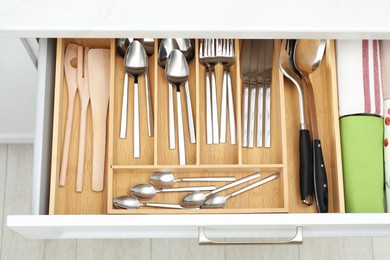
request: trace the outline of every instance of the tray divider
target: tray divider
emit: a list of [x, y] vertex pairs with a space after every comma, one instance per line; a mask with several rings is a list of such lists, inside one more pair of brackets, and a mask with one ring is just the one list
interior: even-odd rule
[[196, 112], [195, 123], [196, 143], [196, 161], [195, 165], [200, 165], [200, 145], [201, 141], [200, 134], [201, 134], [200, 127], [200, 79], [199, 71], [200, 69], [199, 58], [199, 39], [195, 39], [195, 60], [196, 66], [195, 70], [196, 74], [196, 106], [195, 110]]
[[159, 69], [158, 60], [158, 39], [155, 38], [154, 45], [154, 57], [153, 61], [154, 65], [154, 70], [153, 74], [154, 78], [154, 83], [152, 93], [153, 91], [152, 97], [154, 98], [153, 101], [154, 131], [154, 142], [153, 147], [154, 145], [153, 154], [153, 165], [157, 166], [158, 164], [158, 153], [157, 155], [158, 150], [157, 141], [158, 137], [157, 133], [158, 129], [158, 115], [157, 111], [158, 105], [158, 83], [159, 85], [158, 78], [158, 67]]
[[236, 66], [236, 75], [237, 75], [235, 84], [236, 88], [235, 89], [236, 93], [235, 98], [236, 96], [235, 104], [236, 104], [235, 108], [236, 118], [236, 128], [237, 144], [238, 154], [237, 152], [238, 160], [238, 165], [242, 165], [242, 142], [241, 138], [242, 134], [241, 123], [242, 118], [241, 117], [241, 111], [242, 103], [241, 105], [242, 96], [242, 92], [241, 88], [242, 84], [241, 80], [240, 67], [240, 40], [235, 38], [234, 42], [235, 54], [236, 58], [235, 62]]

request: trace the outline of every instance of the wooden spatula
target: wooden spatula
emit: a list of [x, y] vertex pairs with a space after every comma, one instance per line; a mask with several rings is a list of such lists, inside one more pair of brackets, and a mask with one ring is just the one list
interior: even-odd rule
[[89, 88], [90, 90], [91, 108], [92, 114], [93, 140], [93, 153], [92, 160], [93, 158], [92, 169], [92, 190], [97, 191], [103, 191], [104, 176], [105, 154], [106, 132], [106, 120], [108, 107], [109, 97], [110, 62], [110, 49], [90, 49], [88, 53]]
[[78, 50], [77, 76], [78, 86], [78, 93], [79, 93], [81, 109], [80, 114], [80, 133], [79, 140], [78, 163], [77, 170], [76, 189], [77, 193], [82, 191], [84, 168], [85, 148], [86, 134], [87, 110], [90, 98], [88, 79], [88, 68], [87, 64], [88, 60], [88, 55], [89, 48], [85, 48], [79, 45]]
[[62, 157], [60, 173], [59, 185], [65, 187], [68, 164], [69, 153], [71, 134], [73, 118], [74, 102], [77, 89], [77, 68], [71, 64], [78, 56], [78, 45], [69, 43], [65, 51], [64, 60], [65, 75], [67, 84], [68, 94], [68, 103], [67, 116], [65, 130], [65, 135], [64, 140]]

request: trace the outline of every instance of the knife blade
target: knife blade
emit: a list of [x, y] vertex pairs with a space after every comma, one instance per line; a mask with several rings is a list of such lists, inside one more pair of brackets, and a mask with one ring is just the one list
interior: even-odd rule
[[258, 65], [260, 61], [258, 58], [260, 49], [259, 48], [260, 44], [260, 40], [252, 40], [251, 51], [251, 55], [249, 77], [250, 84], [249, 89], [249, 114], [248, 131], [247, 136], [248, 134], [248, 148], [253, 148], [254, 146], [254, 137], [255, 115], [256, 96], [257, 80], [257, 71]]

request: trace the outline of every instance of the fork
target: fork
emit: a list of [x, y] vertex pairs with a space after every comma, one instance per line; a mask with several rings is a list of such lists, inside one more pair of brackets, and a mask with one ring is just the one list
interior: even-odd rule
[[205, 39], [204, 46], [204, 60], [208, 67], [209, 65], [209, 72], [211, 75], [211, 105], [212, 121], [213, 143], [218, 145], [219, 141], [219, 130], [218, 125], [219, 119], [218, 121], [217, 101], [216, 80], [214, 67], [218, 62], [218, 58], [216, 54], [216, 40], [214, 39]]
[[226, 143], [227, 107], [228, 102], [229, 115], [230, 137], [231, 144], [236, 144], [236, 129], [235, 122], [234, 105], [233, 100], [231, 79], [230, 72], [230, 66], [234, 63], [235, 59], [234, 47], [234, 43], [232, 39], [219, 39], [217, 42], [217, 54], [218, 60], [223, 66], [223, 82], [222, 89], [221, 112], [220, 143]]
[[206, 70], [206, 143], [208, 144], [212, 144], [213, 142], [212, 118], [211, 111], [211, 99], [210, 80], [210, 76], [209, 72], [210, 66], [206, 63], [205, 58], [204, 51], [205, 53], [205, 40], [200, 40], [199, 53], [199, 60], [202, 65], [205, 66]]

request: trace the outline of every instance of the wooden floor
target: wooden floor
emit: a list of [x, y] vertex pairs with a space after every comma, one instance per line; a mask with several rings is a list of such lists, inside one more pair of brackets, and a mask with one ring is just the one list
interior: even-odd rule
[[224, 259], [228, 260], [243, 259], [313, 259], [317, 260], [324, 259], [351, 259], [356, 260], [361, 259], [365, 260], [374, 259], [390, 259], [390, 238], [366, 237], [340, 238], [305, 238], [302, 246], [231, 246], [199, 247], [196, 239], [106, 239], [97, 240], [87, 239], [55, 240], [27, 240], [6, 226], [6, 216], [13, 214], [30, 214], [31, 204], [33, 145], [19, 144], [0, 144], [0, 210], [3, 214], [0, 214], [0, 259], [64, 259], [68, 260], [77, 259], [135, 259], [139, 260], [146, 259], [170, 260], [199, 259], [203, 260], [210, 259], [215, 260]]

